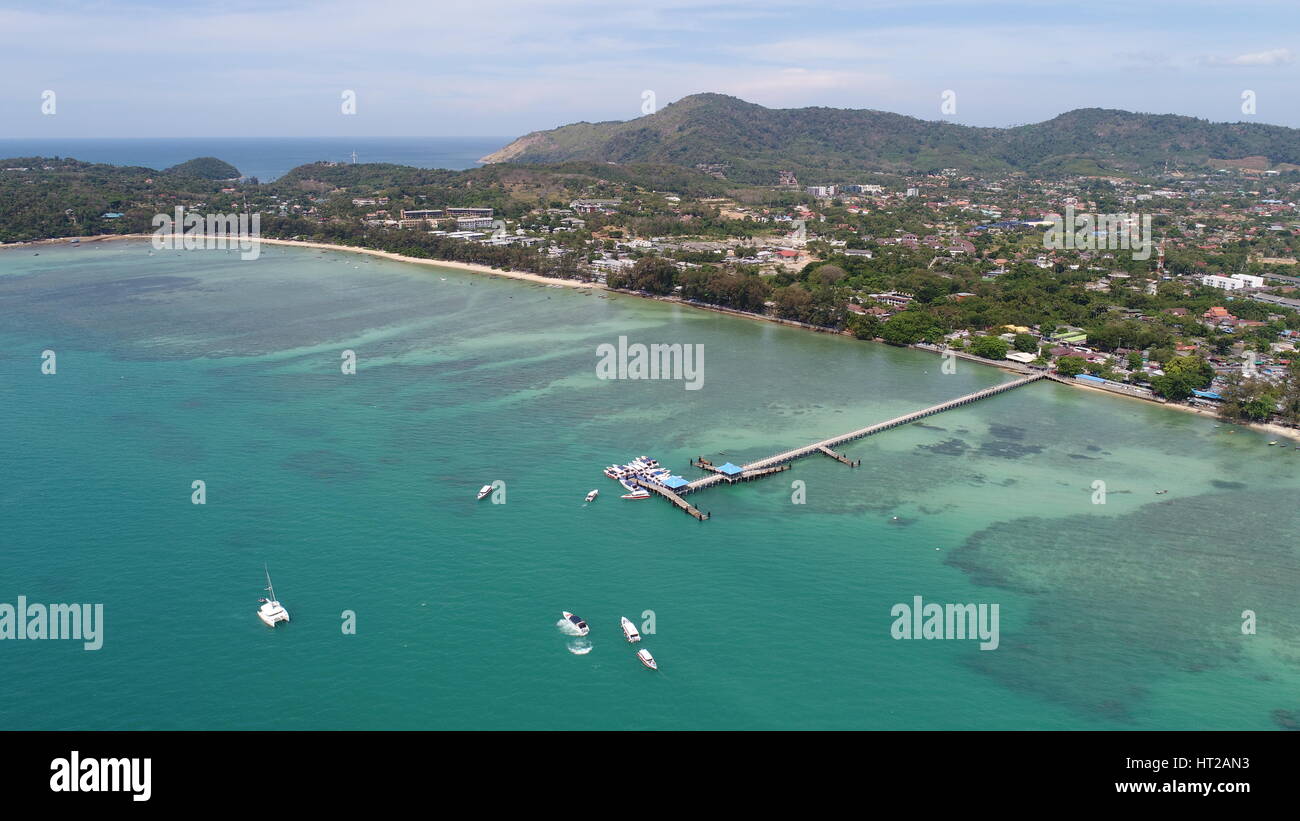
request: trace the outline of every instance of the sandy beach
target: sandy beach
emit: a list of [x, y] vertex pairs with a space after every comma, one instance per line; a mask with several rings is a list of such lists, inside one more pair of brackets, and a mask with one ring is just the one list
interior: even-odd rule
[[[278, 245], [357, 253], [403, 262], [459, 270], [532, 282], [581, 289], [605, 289], [604, 284], [544, 276], [528, 272], [498, 269], [479, 264], [414, 257], [367, 248], [306, 241], [265, 238], [259, 238], [257, 242], [269, 245]], [[101, 235], [40, 240], [24, 243], [0, 244], [0, 249], [20, 248], [71, 243], [74, 239], [80, 244], [85, 244], [117, 240], [152, 240], [152, 234], [124, 234], [120, 235]]]
[[605, 289], [604, 284], [570, 279], [544, 276], [529, 272], [498, 269], [478, 264], [413, 257], [371, 249], [305, 241], [261, 238], [260, 243], [358, 253], [403, 262], [468, 271], [476, 273], [546, 284], [581, 289]]

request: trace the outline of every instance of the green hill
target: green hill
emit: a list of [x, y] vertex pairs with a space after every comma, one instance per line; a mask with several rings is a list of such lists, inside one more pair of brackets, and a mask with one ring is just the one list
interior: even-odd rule
[[953, 167], [968, 171], [1024, 171], [1035, 174], [1063, 173], [1082, 167], [1097, 169], [1098, 173], [1128, 173], [1155, 170], [1168, 161], [1185, 166], [1209, 166], [1213, 161], [1263, 157], [1268, 165], [1300, 162], [1300, 129], [1250, 123], [1215, 123], [1185, 116], [1144, 114], [1108, 109], [1078, 109], [1041, 123], [1010, 128], [982, 128], [921, 119], [882, 111], [822, 108], [771, 109], [721, 94], [697, 94], [682, 99], [652, 114], [624, 122], [578, 123], [526, 135], [483, 159], [487, 162], [552, 163], [569, 161], [665, 163], [720, 171], [735, 182], [774, 183], [778, 169], [795, 171], [804, 182], [829, 182], [853, 173], [927, 171]]
[[180, 176], [209, 180], [225, 180], [238, 179], [241, 175], [238, 169], [229, 163], [213, 157], [202, 157], [190, 160], [167, 169], [163, 173]]

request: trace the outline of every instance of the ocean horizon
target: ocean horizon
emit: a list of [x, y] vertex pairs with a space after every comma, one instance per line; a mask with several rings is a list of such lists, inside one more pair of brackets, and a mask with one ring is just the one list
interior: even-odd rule
[[351, 162], [355, 150], [357, 163], [391, 163], [423, 168], [462, 170], [478, 166], [480, 158], [506, 145], [514, 137], [242, 137], [146, 138], [0, 138], [0, 158], [45, 157], [67, 157], [87, 162], [144, 167], [161, 170], [197, 157], [212, 156], [234, 165], [245, 177], [255, 177], [262, 182], [273, 181], [295, 167], [318, 161]]

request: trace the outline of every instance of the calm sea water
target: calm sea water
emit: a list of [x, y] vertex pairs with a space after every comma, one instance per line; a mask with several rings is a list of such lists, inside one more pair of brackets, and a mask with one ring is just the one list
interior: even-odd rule
[[[861, 468], [810, 458], [780, 476], [693, 496], [714, 518], [699, 524], [659, 500], [625, 502], [600, 468], [645, 453], [692, 477], [691, 456], [743, 461], [1006, 380], [1001, 372], [964, 363], [947, 375], [932, 356], [620, 296], [605, 296], [335, 253], [266, 247], [256, 262], [221, 252], [154, 253], [142, 242], [0, 251], [0, 418], [3, 422], [0, 601], [103, 602], [107, 616], [104, 649], [86, 653], [77, 642], [1, 641], [0, 728], [1276, 728], [1275, 710], [1300, 711], [1300, 606], [1295, 591], [1300, 524], [1300, 452], [1206, 419], [1052, 384], [1037, 384], [844, 447]], [[623, 334], [633, 341], [704, 345], [705, 387], [687, 392], [679, 382], [597, 380], [596, 347]], [[982, 652], [973, 641], [894, 641], [890, 608], [920, 595], [929, 603], [998, 603], [1001, 647]], [[270, 631], [254, 617], [266, 562], [293, 621]], [[620, 615], [642, 622], [652, 610], [656, 623], [643, 642], [662, 664], [657, 674], [641, 668], [618, 628]], [[585, 642], [558, 629], [561, 609], [577, 611], [593, 628]], [[503, 480], [507, 503], [475, 502], [478, 487]], [[57, 374], [40, 374], [42, 350], [57, 352]], [[190, 504], [193, 480], [206, 481], [207, 505]], [[339, 372], [344, 349], [358, 354], [356, 375]], [[1242, 635], [1242, 611], [1257, 613], [1258, 634]], [[792, 504], [794, 480], [806, 484], [806, 504]], [[341, 632], [346, 610], [356, 612], [356, 635]], [[1095, 481], [1106, 482], [1106, 504], [1093, 504]]]
[[354, 150], [358, 163], [392, 163], [424, 168], [465, 169], [475, 167], [480, 158], [508, 144], [513, 137], [427, 137], [423, 138], [166, 138], [0, 139], [0, 157], [61, 156], [92, 162], [163, 169], [197, 157], [214, 156], [236, 166], [244, 176], [253, 176], [264, 182], [273, 180], [295, 167], [318, 161], [351, 162]]

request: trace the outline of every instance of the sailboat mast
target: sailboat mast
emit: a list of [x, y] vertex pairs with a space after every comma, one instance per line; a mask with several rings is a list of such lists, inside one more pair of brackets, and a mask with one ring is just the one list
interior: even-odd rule
[[275, 601], [276, 599], [271, 581], [269, 575], [269, 570], [264, 562], [264, 571], [266, 574], [267, 585], [267, 589], [270, 593], [270, 597], [271, 601]]

